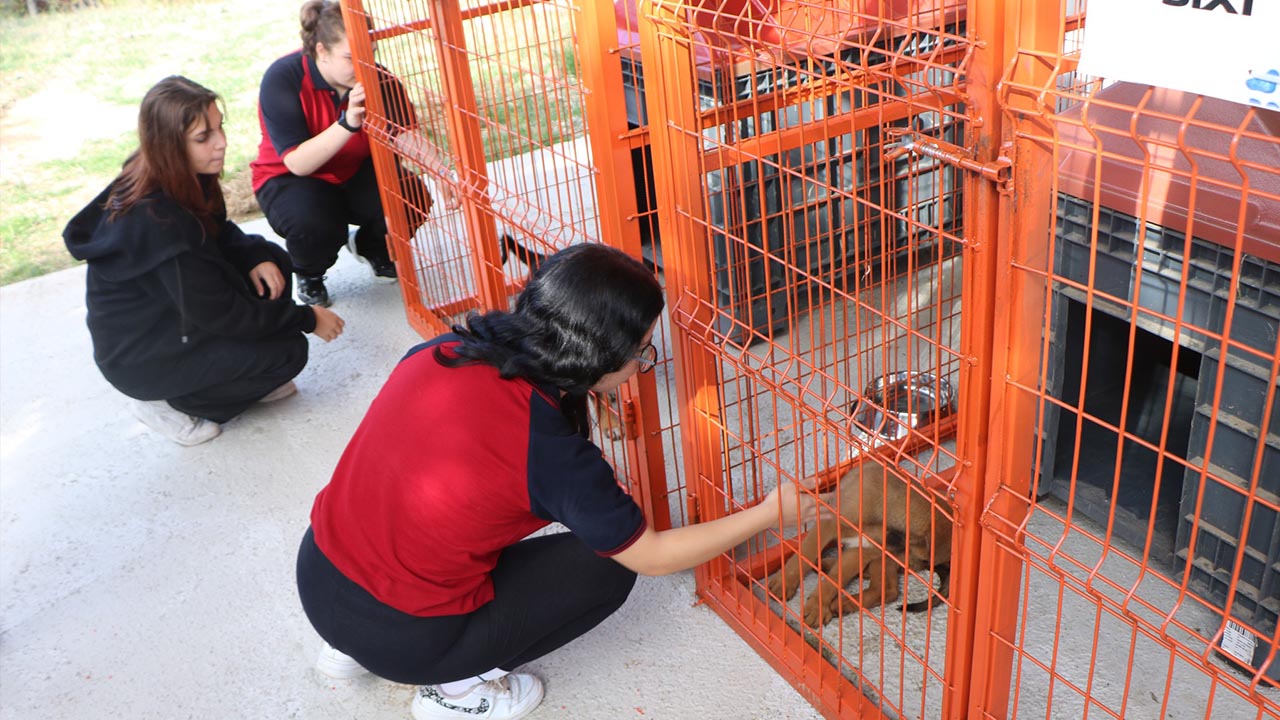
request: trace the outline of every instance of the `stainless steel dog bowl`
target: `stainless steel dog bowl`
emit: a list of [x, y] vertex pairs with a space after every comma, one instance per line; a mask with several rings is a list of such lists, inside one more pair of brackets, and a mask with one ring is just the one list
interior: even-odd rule
[[849, 408], [851, 431], [855, 437], [872, 447], [888, 442], [900, 440], [912, 429], [928, 425], [954, 412], [956, 404], [955, 390], [950, 382], [931, 373], [917, 372], [898, 372], [877, 379], [868, 384], [863, 393]]

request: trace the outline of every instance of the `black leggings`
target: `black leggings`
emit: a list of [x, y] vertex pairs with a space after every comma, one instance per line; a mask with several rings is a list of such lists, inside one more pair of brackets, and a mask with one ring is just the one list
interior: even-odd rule
[[[272, 229], [285, 240], [296, 273], [305, 276], [321, 276], [336, 262], [339, 250], [347, 244], [349, 225], [357, 225], [356, 246], [361, 256], [382, 260], [390, 257], [386, 242], [387, 227], [377, 179], [371, 159], [366, 159], [356, 174], [344, 184], [337, 185], [313, 177], [288, 174], [269, 179], [257, 192], [256, 197]], [[424, 223], [432, 203], [431, 196], [422, 180], [402, 166], [397, 165], [400, 196], [395, 203], [403, 207], [411, 235]]]
[[385, 605], [339, 572], [316, 546], [310, 527], [302, 540], [297, 563], [297, 580], [304, 611], [320, 636], [333, 647], [353, 658], [369, 671], [388, 680], [408, 684], [437, 684], [469, 678], [496, 668], [510, 670], [549, 653], [589, 631], [622, 606], [635, 583], [636, 574], [614, 560], [597, 555], [570, 532], [529, 538], [504, 549], [492, 574], [495, 598], [469, 614], [432, 617], [412, 616]]
[[267, 394], [296, 377], [306, 365], [309, 349], [306, 336], [299, 332], [294, 334], [258, 340], [219, 338], [201, 346], [200, 351], [184, 358], [175, 364], [174, 370], [188, 377], [200, 377], [205, 384], [197, 390], [167, 398], [170, 406], [186, 414], [224, 423], [242, 413]]

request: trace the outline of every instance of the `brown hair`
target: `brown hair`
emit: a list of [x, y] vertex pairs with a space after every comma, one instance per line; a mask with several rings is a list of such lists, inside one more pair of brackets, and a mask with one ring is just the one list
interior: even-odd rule
[[318, 43], [324, 44], [327, 48], [331, 48], [346, 38], [341, 7], [337, 0], [309, 0], [302, 5], [300, 13], [301, 30], [300, 35], [303, 45], [303, 52], [314, 60], [316, 56], [316, 47]]
[[214, 217], [225, 213], [225, 204], [218, 177], [197, 174], [192, 167], [187, 149], [186, 133], [197, 122], [211, 123], [207, 113], [211, 104], [221, 102], [216, 93], [182, 76], [170, 76], [160, 81], [147, 92], [140, 107], [138, 123], [139, 147], [126, 161], [119, 176], [114, 183], [107, 205], [111, 218], [123, 214], [152, 192], [160, 190], [179, 205], [195, 214], [206, 226], [211, 227]]

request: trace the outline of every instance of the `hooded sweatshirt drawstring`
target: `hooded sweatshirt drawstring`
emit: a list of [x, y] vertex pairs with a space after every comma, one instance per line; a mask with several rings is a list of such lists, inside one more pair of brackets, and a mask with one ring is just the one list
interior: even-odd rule
[[182, 344], [187, 344], [188, 340], [185, 298], [182, 281], [182, 277], [177, 259], [173, 258], [172, 263], [175, 270], [178, 292], [178, 306], [180, 318], [179, 329]]

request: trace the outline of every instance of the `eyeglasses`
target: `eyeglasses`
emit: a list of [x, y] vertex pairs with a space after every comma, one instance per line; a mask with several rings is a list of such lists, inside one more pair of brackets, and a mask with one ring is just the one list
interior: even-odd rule
[[638, 363], [638, 371], [641, 373], [647, 373], [654, 367], [657, 359], [657, 349], [651, 341], [640, 351], [639, 355], [634, 356], [630, 358]]

